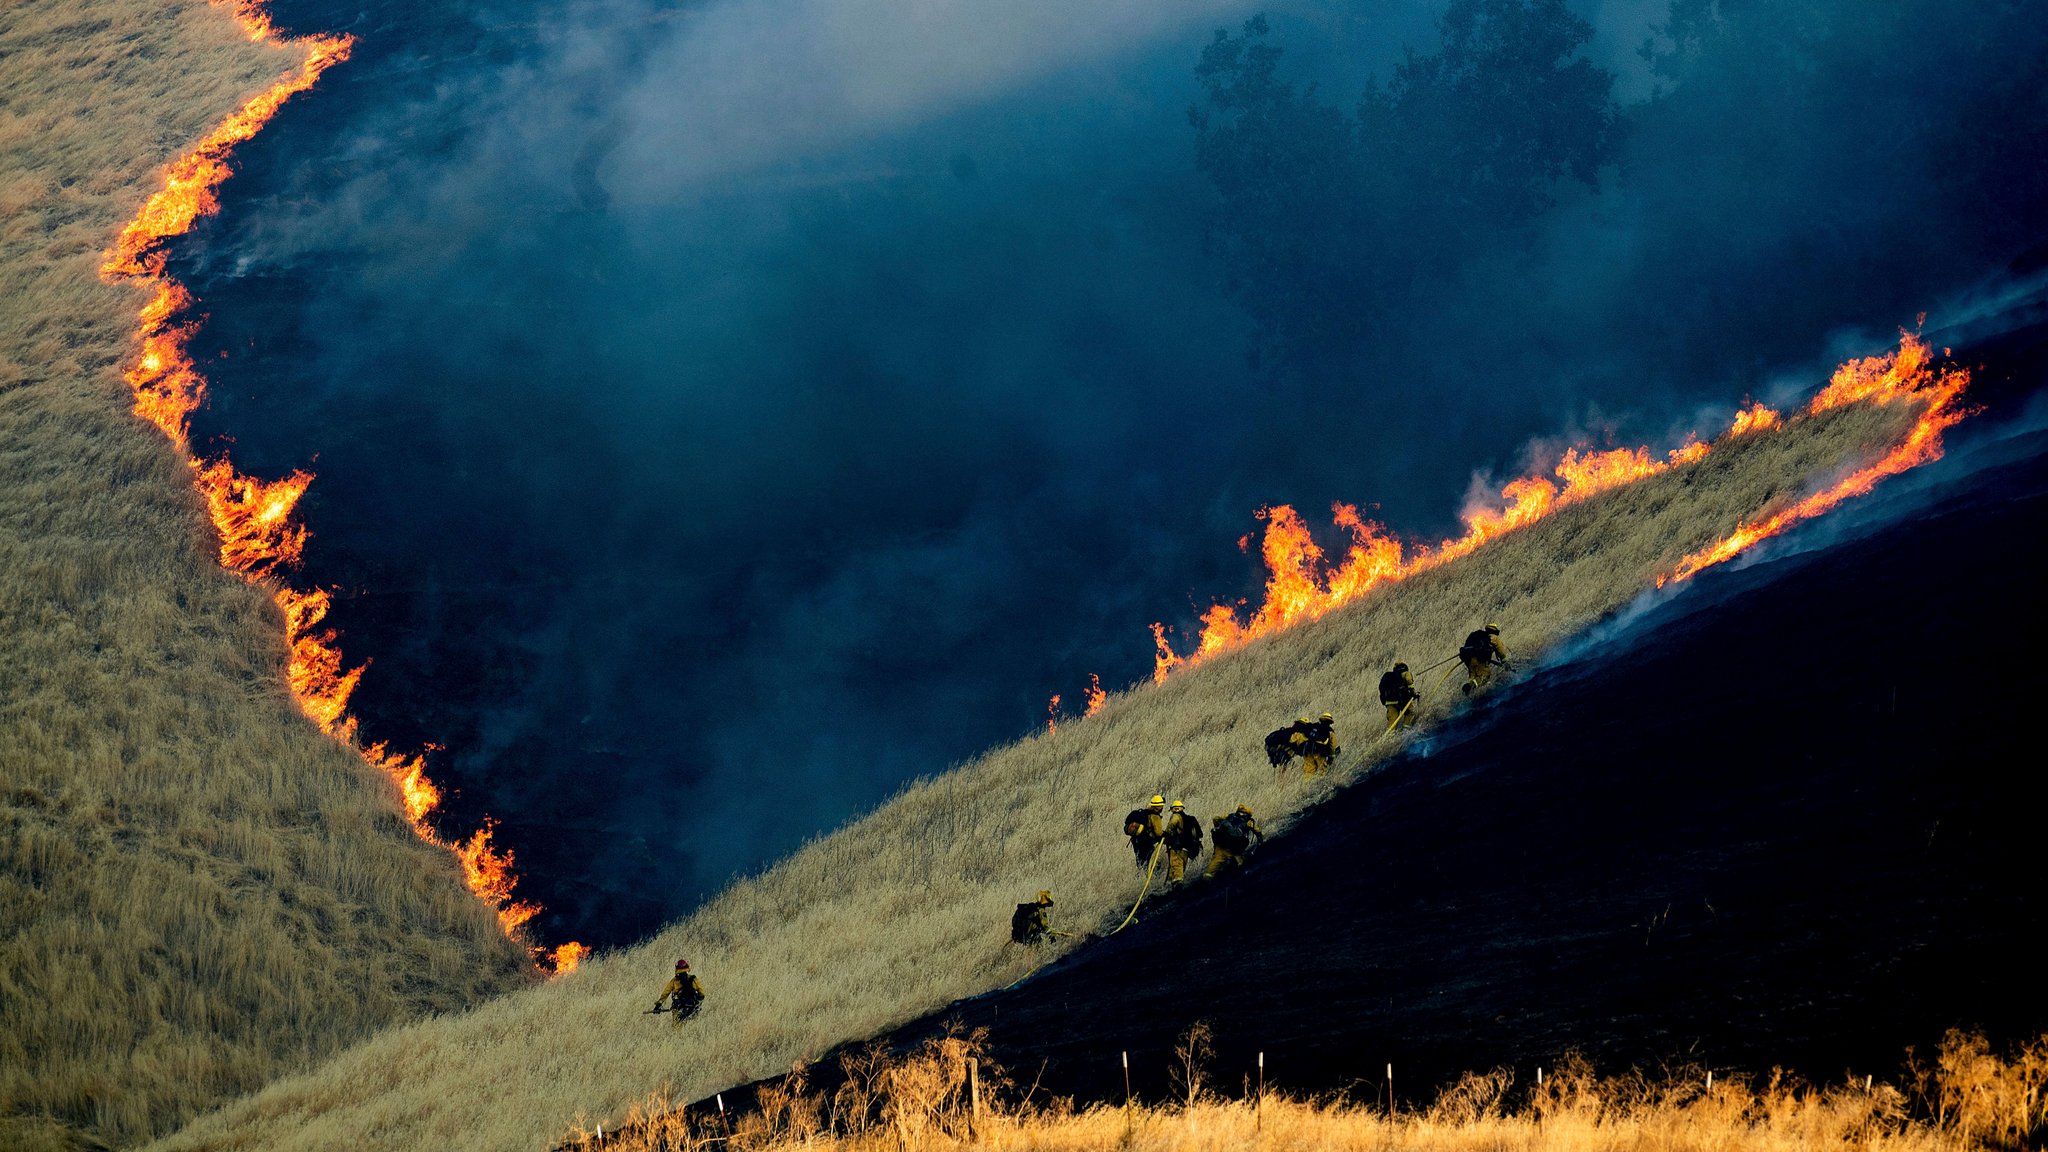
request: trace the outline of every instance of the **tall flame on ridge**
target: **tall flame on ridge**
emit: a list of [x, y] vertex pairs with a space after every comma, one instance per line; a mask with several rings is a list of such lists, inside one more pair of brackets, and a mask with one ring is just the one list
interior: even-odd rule
[[1968, 371], [1952, 366], [1930, 367], [1930, 350], [1915, 334], [1905, 333], [1898, 352], [1850, 361], [1836, 370], [1828, 386], [1809, 403], [1809, 415], [1856, 403], [1893, 404], [1905, 402], [1924, 404], [1924, 411], [1904, 439], [1875, 461], [1836, 480], [1833, 484], [1757, 521], [1745, 524], [1723, 539], [1682, 559], [1672, 572], [1658, 579], [1658, 586], [1688, 579], [1703, 569], [1730, 560], [1757, 543], [1822, 514], [1851, 498], [1869, 493], [1880, 480], [1942, 458], [1944, 432], [1970, 414], [1961, 401], [1969, 381]]
[[[302, 713], [393, 781], [412, 827], [421, 838], [455, 854], [471, 891], [493, 907], [507, 936], [525, 942], [520, 929], [542, 909], [514, 898], [514, 853], [492, 844], [496, 822], [489, 820], [466, 840], [444, 842], [427, 822], [443, 795], [426, 775], [424, 755], [395, 753], [382, 743], [361, 746], [347, 704], [365, 666], [348, 667], [338, 647], [338, 633], [322, 626], [333, 602], [328, 590], [299, 591], [277, 581], [280, 571], [299, 564], [309, 532], [293, 515], [314, 476], [302, 469], [272, 482], [238, 472], [225, 454], [207, 460], [188, 455], [188, 420], [204, 401], [206, 383], [189, 352], [195, 302], [189, 291], [168, 276], [165, 240], [189, 233], [197, 220], [219, 211], [218, 187], [230, 174], [233, 148], [256, 135], [291, 97], [312, 87], [326, 70], [348, 59], [354, 40], [346, 35], [279, 38], [267, 14], [251, 0], [212, 0], [231, 9], [251, 40], [296, 44], [307, 51], [302, 67], [253, 97], [165, 169], [163, 184], [124, 228], [100, 268], [106, 278], [144, 283], [155, 293], [139, 314], [139, 353], [124, 375], [134, 397], [133, 411], [161, 431], [183, 452], [219, 537], [221, 566], [267, 588], [285, 616], [289, 690]], [[589, 950], [574, 941], [535, 956], [557, 974], [572, 970]]]
[[[1701, 460], [1713, 451], [1713, 442], [1692, 439], [1660, 457], [1647, 447], [1604, 450], [1568, 448], [1548, 473], [1510, 480], [1500, 491], [1501, 505], [1467, 511], [1463, 536], [1411, 549], [1359, 515], [1355, 505], [1332, 504], [1333, 523], [1351, 538], [1342, 558], [1332, 564], [1292, 506], [1258, 508], [1255, 515], [1267, 524], [1259, 547], [1268, 574], [1263, 601], [1247, 618], [1231, 604], [1215, 603], [1202, 615], [1200, 632], [1192, 651], [1176, 651], [1163, 624], [1154, 622], [1155, 682], [1257, 638], [1318, 617], [1373, 590], [1469, 554], [1486, 543], [1590, 497]], [[1925, 409], [1905, 438], [1872, 464], [1688, 557], [1657, 580], [1658, 586], [1687, 578], [1852, 497], [1867, 493], [1879, 480], [1941, 457], [1941, 433], [1968, 414], [1959, 402], [1970, 378], [1963, 368], [1930, 368], [1928, 347], [1917, 335], [1903, 331], [1898, 351], [1845, 363], [1800, 414], [1809, 417], [1854, 403], [1918, 403]], [[1783, 430], [1788, 423], [1780, 413], [1760, 403], [1749, 403], [1739, 411], [1722, 440]]]

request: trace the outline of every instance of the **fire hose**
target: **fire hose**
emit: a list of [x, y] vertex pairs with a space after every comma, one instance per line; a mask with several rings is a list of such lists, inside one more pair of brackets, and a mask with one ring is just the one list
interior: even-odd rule
[[1155, 845], [1146, 872], [1144, 884], [1136, 901], [1123, 921], [1107, 935], [1114, 935], [1121, 931], [1131, 923], [1147, 894], [1160, 857], [1165, 850], [1163, 841]]
[[1410, 697], [1393, 720], [1374, 742], [1393, 732], [1400, 725], [1414, 705], [1422, 697], [1418, 694]]

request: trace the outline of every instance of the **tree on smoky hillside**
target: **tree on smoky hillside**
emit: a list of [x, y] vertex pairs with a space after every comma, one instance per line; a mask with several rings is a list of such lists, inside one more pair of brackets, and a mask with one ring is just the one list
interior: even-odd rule
[[1615, 159], [1621, 131], [1611, 74], [1577, 56], [1593, 30], [1557, 0], [1452, 0], [1439, 22], [1443, 45], [1431, 56], [1408, 55], [1383, 87], [1375, 80], [1350, 115], [1321, 101], [1315, 84], [1298, 87], [1280, 76], [1281, 49], [1268, 43], [1265, 17], [1254, 17], [1235, 35], [1219, 29], [1194, 70], [1208, 100], [1191, 108], [1198, 166], [1221, 196], [1210, 234], [1224, 258], [1229, 290], [1256, 322], [1262, 347], [1277, 367], [1302, 368], [1357, 352], [1475, 254], [1519, 241], [1568, 177], [1597, 188], [1598, 172]]

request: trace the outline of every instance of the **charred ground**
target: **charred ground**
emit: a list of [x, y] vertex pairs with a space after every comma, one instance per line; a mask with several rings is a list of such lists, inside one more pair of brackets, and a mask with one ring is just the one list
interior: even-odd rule
[[[1268, 1081], [1290, 1089], [1383, 1095], [1390, 1061], [1403, 1098], [1425, 1098], [1468, 1069], [1541, 1065], [1576, 1050], [1608, 1068], [1678, 1062], [1751, 1070], [1782, 1066], [1815, 1078], [1896, 1069], [1908, 1044], [1930, 1050], [1952, 1026], [2023, 1038], [2048, 1026], [2048, 1000], [2030, 944], [2044, 914], [2036, 860], [2044, 784], [2025, 724], [2042, 686], [2038, 579], [2048, 516], [2048, 434], [2009, 437], [1992, 423], [1958, 454], [2006, 461], [1921, 494], [1897, 521], [1820, 549], [1701, 577], [1697, 585], [1453, 721], [1437, 738], [1311, 812], [1242, 876], [1148, 904], [1141, 921], [1012, 989], [963, 1002], [884, 1038], [905, 1047], [948, 1027], [987, 1028], [995, 1058], [1021, 1080], [1085, 1100], [1121, 1099], [1123, 1051], [1140, 1096], [1166, 1096], [1173, 1043], [1196, 1020], [1215, 1030], [1213, 1082], [1232, 1090], [1265, 1052]], [[1993, 414], [2017, 410], [2040, 370], [2039, 329], [1979, 344]], [[812, 1073], [830, 1089], [833, 1060]]]

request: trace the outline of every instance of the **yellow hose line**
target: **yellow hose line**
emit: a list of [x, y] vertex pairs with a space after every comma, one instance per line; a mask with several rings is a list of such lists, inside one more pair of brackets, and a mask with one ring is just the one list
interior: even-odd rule
[[1122, 923], [1108, 935], [1117, 934], [1130, 924], [1146, 896], [1159, 860], [1165, 850], [1163, 842], [1156, 844], [1148, 866], [1144, 883], [1138, 898]]
[[1415, 702], [1421, 697], [1417, 696], [1409, 699], [1400, 712], [1377, 739], [1383, 738], [1397, 728], [1405, 718]]

